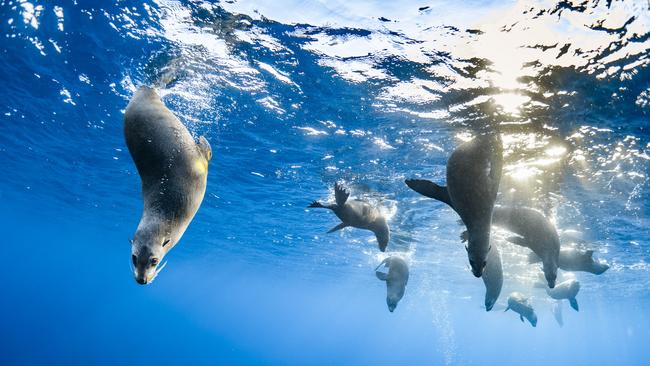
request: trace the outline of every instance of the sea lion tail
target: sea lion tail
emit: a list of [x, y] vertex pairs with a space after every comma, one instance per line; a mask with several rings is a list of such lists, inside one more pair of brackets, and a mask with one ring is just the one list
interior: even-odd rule
[[404, 181], [408, 187], [424, 196], [438, 200], [449, 205], [452, 209], [454, 208], [452, 203], [448, 192], [447, 187], [438, 185], [428, 180], [418, 179], [408, 179]]

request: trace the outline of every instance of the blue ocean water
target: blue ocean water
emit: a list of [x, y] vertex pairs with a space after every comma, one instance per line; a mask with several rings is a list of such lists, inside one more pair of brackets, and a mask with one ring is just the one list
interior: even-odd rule
[[[401, 365], [517, 365], [646, 364], [650, 317], [650, 268], [649, 213], [650, 10], [647, 1], [358, 1], [63, 1], [0, 0], [0, 224], [4, 235], [0, 250], [0, 361], [2, 365], [172, 364]], [[506, 232], [492, 231], [504, 262], [504, 288], [493, 312], [483, 308], [484, 284], [469, 271], [456, 214], [445, 205], [415, 194], [403, 183], [406, 178], [421, 177], [444, 183], [446, 160], [454, 148], [487, 125], [502, 132], [505, 164], [498, 202], [523, 204], [543, 211], [557, 226], [563, 243], [590, 249], [611, 267], [602, 275], [560, 271], [559, 278], [580, 280], [579, 313], [562, 303], [564, 326], [555, 322], [552, 299], [533, 286], [541, 272], [539, 266], [527, 264], [527, 250], [505, 242]], [[140, 181], [123, 139], [123, 112], [138, 85], [152, 85], [195, 136], [205, 135], [214, 149], [204, 202], [180, 243], [167, 255], [168, 265], [151, 285], [140, 286], [132, 279], [129, 244], [141, 214]], [[373, 235], [353, 228], [326, 235], [338, 222], [332, 213], [305, 208], [313, 199], [333, 200], [333, 184], [343, 181], [355, 196], [380, 206], [389, 219], [392, 234], [387, 253], [379, 253]], [[375, 278], [374, 269], [387, 254], [406, 258], [411, 274], [404, 297], [393, 314], [386, 309], [386, 285]], [[504, 309], [508, 294], [515, 290], [530, 297], [540, 320], [535, 328]]]

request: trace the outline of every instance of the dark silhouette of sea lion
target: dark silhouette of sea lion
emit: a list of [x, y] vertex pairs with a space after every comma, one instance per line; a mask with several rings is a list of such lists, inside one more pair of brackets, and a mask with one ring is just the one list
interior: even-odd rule
[[[602, 274], [609, 269], [609, 265], [603, 261], [595, 260], [593, 257], [594, 250], [583, 250], [575, 248], [570, 248], [566, 247], [560, 249], [558, 267], [563, 270], [568, 271], [580, 271], [592, 273], [598, 275]], [[541, 258], [533, 252], [528, 255], [529, 263], [536, 263], [541, 262]]]
[[466, 247], [472, 272], [476, 277], [480, 277], [487, 263], [487, 258], [490, 247], [490, 230], [492, 219], [492, 212], [498, 191], [502, 170], [502, 143], [498, 134], [482, 135], [462, 144], [454, 150], [447, 163], [447, 187], [440, 186], [428, 180], [410, 179], [404, 181], [409, 187], [422, 195], [442, 201], [452, 207], [460, 216], [468, 231], [468, 243]]
[[509, 295], [508, 300], [508, 305], [505, 311], [512, 310], [520, 315], [520, 319], [523, 323], [525, 317], [533, 327], [536, 327], [537, 321], [537, 316], [531, 304], [529, 299], [522, 294], [518, 292], [514, 292]]

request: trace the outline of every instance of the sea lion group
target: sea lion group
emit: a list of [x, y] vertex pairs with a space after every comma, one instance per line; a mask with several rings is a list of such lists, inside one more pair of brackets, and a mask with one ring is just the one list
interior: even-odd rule
[[[554, 225], [540, 212], [528, 207], [496, 205], [503, 164], [501, 137], [495, 133], [479, 135], [457, 147], [448, 159], [446, 175], [447, 186], [441, 186], [428, 180], [408, 179], [405, 184], [418, 193], [449, 205], [460, 217], [466, 229], [461, 238], [464, 243], [473, 276], [482, 278], [486, 287], [485, 308], [489, 312], [498, 300], [503, 284], [503, 272], [500, 252], [490, 235], [492, 226], [498, 226], [515, 234], [507, 241], [531, 249], [529, 260], [530, 264], [542, 262], [545, 283], [535, 285], [545, 289], [549, 297], [558, 300], [567, 299], [577, 312], [578, 306], [575, 298], [580, 287], [578, 281], [570, 280], [556, 285], [558, 268], [568, 271], [583, 271], [600, 274], [607, 270], [607, 264], [593, 259], [593, 251], [573, 248], [561, 248], [559, 237]], [[124, 119], [124, 131], [126, 143], [141, 179], [144, 207], [140, 222], [131, 243], [131, 260], [135, 281], [140, 284], [150, 284], [164, 267], [163, 258], [178, 242], [196, 213], [205, 194], [209, 162], [212, 156], [211, 146], [203, 136], [195, 140], [185, 126], [166, 107], [153, 89], [143, 86], [137, 90], [126, 109]], [[380, 208], [362, 200], [350, 199], [350, 193], [340, 182], [334, 185], [334, 203], [314, 202], [307, 207], [330, 209], [342, 221], [327, 233], [350, 227], [373, 231], [380, 252], [385, 252], [390, 240], [390, 231], [387, 219]], [[396, 254], [384, 259], [375, 270], [376, 277], [386, 282], [387, 290], [386, 300], [389, 311], [393, 312], [404, 295], [409, 276], [408, 263]], [[535, 326], [538, 321], [530, 300], [516, 291], [509, 296], [507, 310], [512, 309]]]

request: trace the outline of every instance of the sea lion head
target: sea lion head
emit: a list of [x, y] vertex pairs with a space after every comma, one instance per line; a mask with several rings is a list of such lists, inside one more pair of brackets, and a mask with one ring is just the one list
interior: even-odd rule
[[163, 259], [173, 244], [169, 235], [166, 231], [155, 228], [146, 227], [137, 229], [134, 239], [132, 240], [131, 261], [135, 281], [140, 284], [144, 285], [152, 282], [167, 263], [163, 263]]
[[485, 268], [487, 264], [487, 257], [490, 250], [489, 239], [489, 235], [487, 236], [479, 236], [474, 238], [470, 237], [468, 241], [468, 245], [465, 247], [468, 254], [468, 257], [472, 272], [476, 278], [481, 277]]
[[557, 272], [558, 264], [552, 256], [547, 260], [543, 262], [543, 272], [549, 288], [554, 288], [556, 283], [557, 276]]

